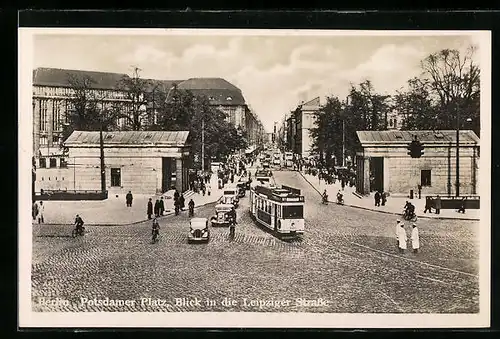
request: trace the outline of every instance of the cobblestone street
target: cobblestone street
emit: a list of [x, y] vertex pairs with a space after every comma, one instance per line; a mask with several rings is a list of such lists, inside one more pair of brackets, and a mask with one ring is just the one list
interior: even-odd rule
[[[396, 216], [332, 204], [322, 206], [319, 194], [296, 172], [274, 171], [276, 183], [301, 188], [306, 200], [305, 214], [306, 230], [302, 240], [290, 242], [280, 240], [254, 223], [248, 214], [248, 195], [240, 200], [235, 240], [229, 240], [228, 228], [211, 228], [211, 238], [209, 244], [187, 244], [189, 219], [185, 211], [179, 216], [168, 216], [161, 219], [161, 235], [158, 244], [150, 244], [150, 222], [124, 226], [87, 226], [88, 233], [82, 238], [71, 239], [71, 225], [33, 225], [32, 305], [34, 311], [231, 311], [373, 313], [473, 313], [479, 311], [478, 261], [479, 255], [477, 233], [479, 225], [478, 221], [425, 219], [419, 220], [421, 252], [399, 254], [396, 247], [395, 230]], [[197, 208], [194, 215], [210, 218], [214, 210], [214, 204]], [[115, 300], [128, 302], [124, 305], [113, 305]]]

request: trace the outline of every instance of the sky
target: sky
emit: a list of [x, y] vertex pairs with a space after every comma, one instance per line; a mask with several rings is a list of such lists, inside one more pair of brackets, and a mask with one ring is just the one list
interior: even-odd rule
[[454, 48], [462, 51], [471, 44], [478, 44], [477, 38], [469, 35], [400, 36], [334, 35], [230, 35], [205, 32], [196, 35], [164, 34], [119, 35], [91, 34], [35, 34], [33, 42], [33, 67], [48, 67], [122, 73], [130, 74], [133, 65], [141, 69], [140, 77], [157, 79], [184, 80], [197, 77], [218, 77], [223, 78], [240, 88], [247, 103], [259, 117], [268, 132], [272, 131], [274, 122], [282, 120], [284, 116], [302, 102], [319, 97], [324, 103], [326, 96], [333, 95], [345, 98], [352, 83], [357, 84], [367, 79], [371, 80], [377, 93], [392, 94], [398, 89], [405, 87], [407, 80], [421, 73], [420, 61], [430, 54], [445, 48]]

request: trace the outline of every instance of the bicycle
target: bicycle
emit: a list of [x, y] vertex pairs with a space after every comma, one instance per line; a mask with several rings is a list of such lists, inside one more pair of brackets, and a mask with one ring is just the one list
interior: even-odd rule
[[85, 232], [85, 228], [82, 226], [80, 227], [76, 226], [72, 231], [72, 237], [74, 238], [78, 236], [84, 236]]

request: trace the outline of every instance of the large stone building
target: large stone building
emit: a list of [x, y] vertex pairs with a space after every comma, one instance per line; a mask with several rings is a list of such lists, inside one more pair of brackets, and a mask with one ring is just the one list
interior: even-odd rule
[[[356, 156], [356, 188], [359, 194], [365, 194], [377, 190], [388, 192], [397, 195], [408, 195], [411, 189], [416, 193], [420, 184], [422, 195], [433, 194], [454, 195], [456, 191], [456, 130], [440, 130], [438, 131], [358, 131], [357, 134], [361, 147]], [[473, 131], [467, 130], [461, 130], [459, 136], [459, 170], [460, 194], [477, 194], [478, 183], [479, 145], [479, 139]], [[420, 158], [411, 158], [407, 148], [415, 136], [424, 145], [424, 155]]]
[[304, 103], [304, 102], [297, 106], [297, 108], [285, 116], [277, 128], [278, 141], [283, 149], [293, 152], [294, 154], [303, 158], [308, 158], [311, 154], [313, 140], [310, 134], [311, 131], [315, 126], [316, 115], [320, 108], [320, 98], [318, 97]]
[[[92, 79], [88, 84], [92, 91], [92, 95], [98, 98], [99, 105], [104, 108], [119, 104], [122, 110], [126, 113], [131, 103], [126, 93], [120, 90], [119, 83], [124, 77], [129, 77], [125, 74], [48, 68], [37, 68], [33, 73], [33, 137], [34, 141], [33, 150], [35, 157], [44, 159], [37, 162], [39, 167], [59, 167], [62, 160], [60, 145], [62, 141], [63, 126], [68, 122], [66, 112], [72, 109], [71, 98], [75, 95], [69, 79]], [[196, 78], [185, 80], [158, 80], [150, 79], [151, 91], [155, 88], [164, 92], [168, 101], [170, 92], [176, 85], [179, 90], [190, 90], [196, 95], [204, 95], [208, 97], [211, 105], [225, 112], [228, 120], [247, 133], [250, 144], [256, 144], [263, 140], [263, 129], [262, 124], [255, 114], [248, 107], [240, 89], [223, 79], [219, 78]], [[123, 128], [128, 121], [122, 117], [117, 123], [118, 128]], [[151, 116], [145, 115], [145, 119], [154, 120], [154, 107]]]
[[[189, 131], [168, 132], [164, 131], [126, 131], [124, 132], [103, 132], [103, 140], [105, 179], [105, 186], [110, 195], [117, 194], [123, 194], [129, 191], [140, 194], [150, 194], [161, 193], [176, 187], [181, 192], [188, 190], [189, 148]], [[38, 169], [35, 185], [35, 191], [40, 192], [41, 188], [45, 191], [101, 191], [100, 149], [100, 132], [74, 131], [63, 144], [68, 148], [68, 154], [63, 167]]]

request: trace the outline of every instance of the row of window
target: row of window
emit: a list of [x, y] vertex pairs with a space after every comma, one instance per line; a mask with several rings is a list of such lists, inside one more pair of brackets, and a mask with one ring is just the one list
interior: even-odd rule
[[[41, 136], [39, 139], [39, 144], [42, 145], [47, 145], [48, 140], [47, 136]], [[61, 137], [58, 135], [53, 135], [52, 138], [52, 143], [55, 144], [59, 144], [60, 140], [61, 142]]]
[[[284, 206], [278, 205], [278, 207], [276, 210], [276, 217], [279, 219], [299, 219], [303, 218], [303, 205], [294, 205]], [[262, 199], [257, 196], [255, 196], [257, 207], [257, 209], [261, 210], [271, 215], [273, 209], [276, 204], [268, 200]]]
[[[37, 96], [55, 96], [68, 97], [73, 96], [74, 92], [72, 88], [68, 87], [59, 87], [37, 86], [33, 86], [33, 94]], [[126, 99], [126, 93], [120, 91], [110, 90], [92, 90], [93, 94], [100, 98], [113, 99]]]
[[[42, 178], [41, 176], [41, 181], [45, 181], [43, 176]], [[51, 181], [51, 177], [48, 177], [48, 181]], [[61, 179], [63, 182], [65, 180], [63, 176]], [[55, 178], [56, 182], [58, 179], [56, 176]]]
[[[57, 168], [57, 158], [49, 158], [49, 168]], [[64, 158], [59, 158], [59, 167], [62, 168], [67, 168], [68, 166], [67, 160]], [[47, 162], [47, 158], [39, 158], [39, 168], [46, 168]]]

